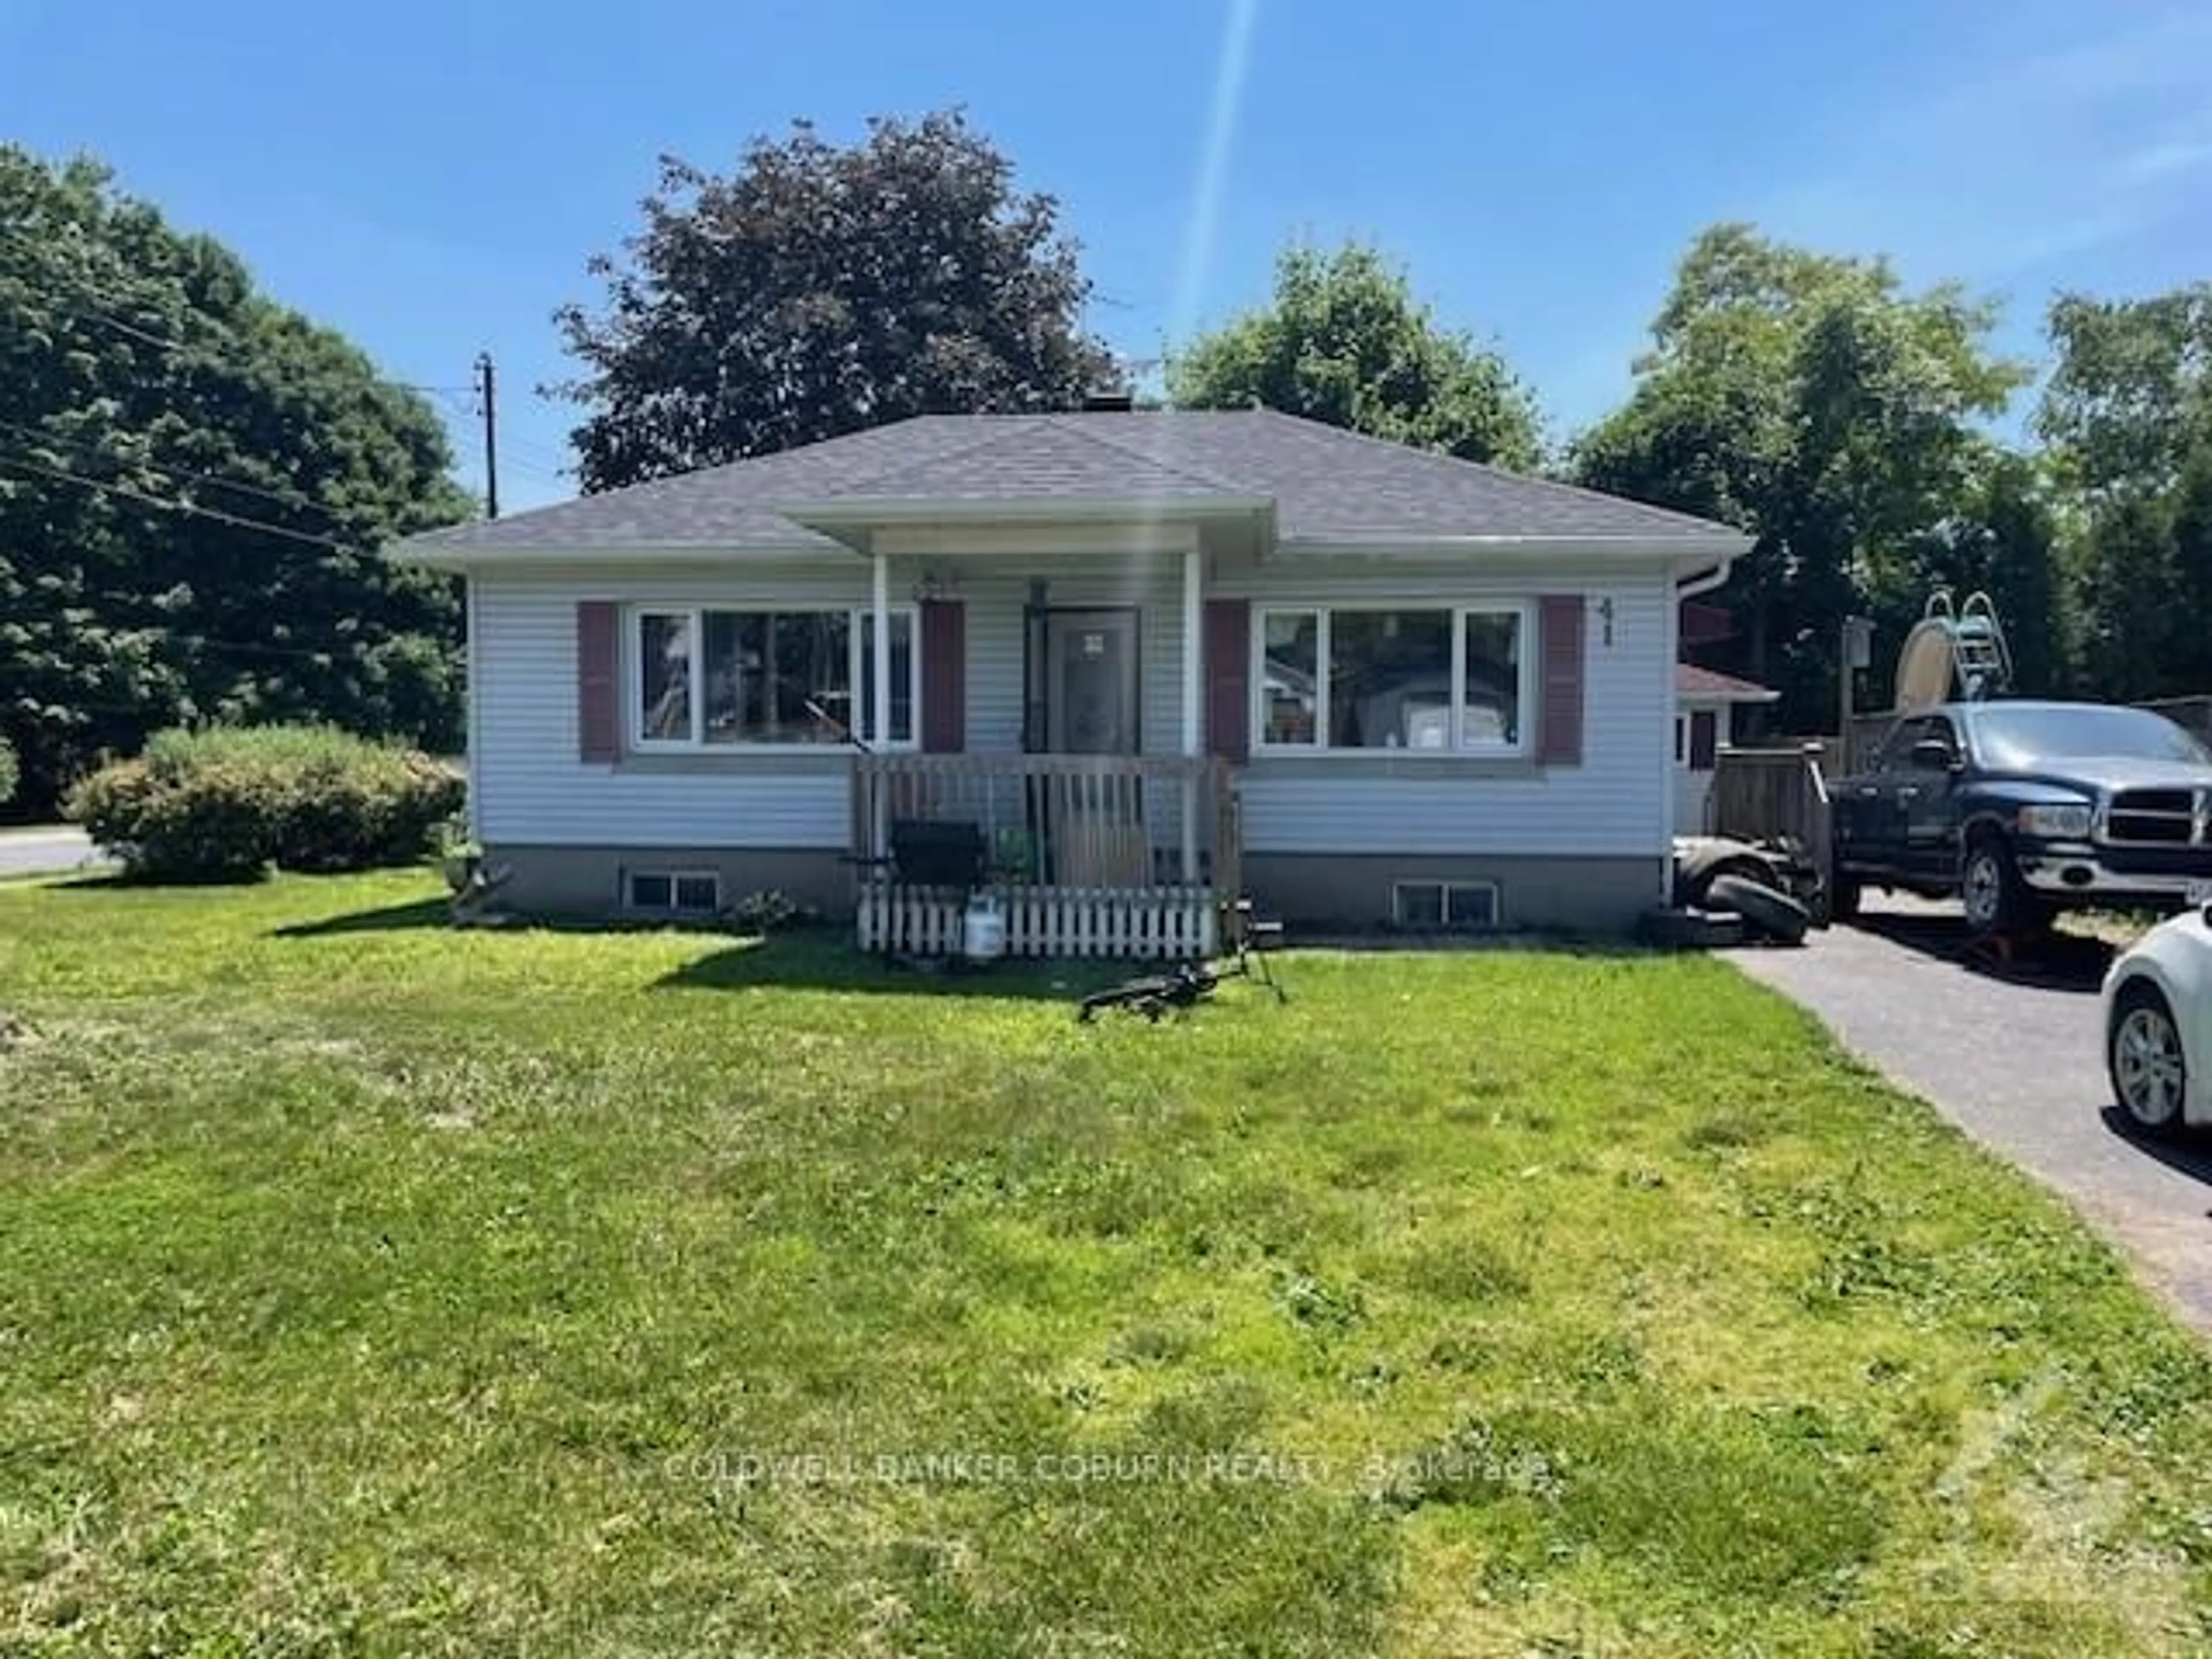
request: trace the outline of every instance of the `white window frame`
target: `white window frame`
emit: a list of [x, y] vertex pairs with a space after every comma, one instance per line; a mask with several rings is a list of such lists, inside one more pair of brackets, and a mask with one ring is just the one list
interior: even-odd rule
[[[845, 612], [849, 617], [848, 673], [860, 731], [873, 711], [859, 704], [864, 664], [863, 634], [873, 612], [872, 606], [727, 600], [690, 603], [640, 603], [625, 607], [623, 642], [623, 693], [626, 708], [624, 729], [629, 749], [643, 754], [789, 755], [836, 750], [839, 744], [752, 742], [708, 742], [704, 739], [705, 617], [707, 614], [792, 614]], [[643, 668], [640, 641], [644, 621], [654, 617], [685, 620], [693, 653], [689, 683], [689, 737], [658, 739], [643, 734]], [[907, 617], [910, 641], [908, 678], [910, 736], [896, 742], [865, 738], [872, 752], [919, 752], [923, 717], [921, 629], [918, 605], [901, 602], [886, 607], [888, 618]]]
[[[1504, 922], [1501, 884], [1492, 878], [1456, 879], [1436, 878], [1393, 881], [1391, 887], [1391, 917], [1393, 925], [1412, 931], [1455, 933], [1495, 932], [1503, 928]], [[1403, 922], [1404, 896], [1409, 890], [1436, 889], [1440, 921], [1434, 929], [1421, 929]], [[1481, 924], [1460, 924], [1453, 917], [1451, 896], [1455, 890], [1486, 892], [1489, 902], [1489, 919]]]
[[[626, 869], [622, 872], [621, 908], [626, 913], [682, 917], [717, 915], [723, 908], [721, 876], [718, 871], [694, 868], [642, 867]], [[681, 906], [678, 902], [678, 885], [684, 881], [705, 881], [712, 884], [714, 898], [709, 908]], [[665, 906], [644, 905], [635, 899], [635, 884], [641, 879], [661, 879], [669, 882], [670, 902]]]
[[[1253, 605], [1250, 647], [1249, 724], [1252, 752], [1256, 756], [1412, 758], [1425, 763], [1454, 759], [1518, 758], [1533, 752], [1537, 709], [1537, 604], [1532, 599], [1457, 603], [1417, 598], [1378, 598], [1346, 601], [1272, 600]], [[1329, 742], [1333, 612], [1445, 611], [1451, 617], [1450, 746], [1439, 749], [1334, 746]], [[1519, 618], [1516, 701], [1518, 738], [1513, 744], [1465, 742], [1465, 679], [1468, 617], [1510, 616]], [[1316, 736], [1312, 743], [1270, 743], [1266, 732], [1266, 636], [1269, 617], [1316, 616]]]

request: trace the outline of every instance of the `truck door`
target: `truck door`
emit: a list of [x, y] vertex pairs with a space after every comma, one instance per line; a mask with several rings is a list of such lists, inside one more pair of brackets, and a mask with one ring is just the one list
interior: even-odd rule
[[[1961, 755], [1960, 734], [1948, 716], [1927, 715], [1905, 723], [1917, 729], [1904, 750], [1905, 765], [1896, 793], [1905, 841], [1904, 864], [1913, 873], [1946, 881], [1956, 873], [1959, 854], [1957, 834], [1959, 814], [1955, 796], [1960, 774], [1954, 768]], [[1940, 744], [1943, 751], [1940, 763], [1934, 755], [1934, 746]]]
[[1893, 729], [1858, 775], [1842, 781], [1834, 805], [1838, 860], [1848, 867], [1887, 871], [1897, 868], [1903, 853], [1903, 830], [1897, 793], [1901, 760], [1910, 749], [1904, 732], [1916, 722], [1908, 720]]

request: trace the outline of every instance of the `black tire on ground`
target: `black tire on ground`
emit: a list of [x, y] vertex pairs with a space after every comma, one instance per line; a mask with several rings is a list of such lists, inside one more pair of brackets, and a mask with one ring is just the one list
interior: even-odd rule
[[1786, 945], [1802, 945], [1811, 922], [1807, 908], [1793, 897], [1740, 875], [1731, 873], [1717, 877], [1708, 888], [1706, 902], [1711, 908], [1737, 912], [1756, 932]]
[[2150, 1134], [2168, 1134], [2179, 1130], [2188, 1084], [2185, 1058], [2172, 1009], [2156, 987], [2139, 978], [2125, 985], [2115, 998], [2106, 1043], [2107, 1069], [2114, 1099], [2134, 1127]]
[[1986, 830], [1976, 834], [1968, 842], [1960, 862], [1960, 890], [1969, 930], [1978, 939], [2029, 939], [2039, 936], [2050, 928], [2051, 912], [2035, 897], [2020, 877], [2008, 846], [2001, 836]]
[[1860, 913], [1863, 896], [1863, 885], [1857, 876], [1832, 869], [1826, 886], [1827, 913], [1832, 922], [1850, 922], [1855, 921]]

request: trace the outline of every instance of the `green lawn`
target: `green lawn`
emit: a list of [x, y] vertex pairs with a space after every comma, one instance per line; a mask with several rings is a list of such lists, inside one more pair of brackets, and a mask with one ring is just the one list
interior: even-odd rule
[[1183, 1022], [1078, 1026], [1043, 974], [939, 981], [881, 974], [836, 946], [683, 934], [446, 931], [428, 880], [405, 875], [163, 893], [93, 884], [0, 888], [0, 1000], [32, 1033], [0, 1054], [0, 1652], [535, 1654], [2185, 1654], [2212, 1643], [2212, 1363], [2056, 1205], [1838, 1054], [1805, 1018], [1708, 959], [1510, 952], [1451, 956], [1293, 954], [1285, 1009], [1240, 987]]

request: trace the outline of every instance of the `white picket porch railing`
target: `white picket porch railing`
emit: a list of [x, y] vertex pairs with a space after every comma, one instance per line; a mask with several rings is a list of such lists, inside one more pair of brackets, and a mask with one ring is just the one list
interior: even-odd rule
[[858, 756], [853, 768], [852, 848], [861, 870], [854, 892], [858, 941], [863, 949], [927, 956], [962, 951], [967, 892], [899, 881], [885, 859], [892, 827], [903, 820], [969, 825], [982, 841], [988, 872], [983, 890], [1000, 908], [1008, 955], [1186, 958], [1211, 955], [1218, 945], [1218, 902], [1242, 890], [1240, 831], [1232, 769], [1218, 757], [904, 754]]
[[[1004, 917], [1006, 951], [1016, 957], [1205, 957], [1218, 949], [1217, 896], [1212, 886], [1098, 888], [1016, 884], [983, 890]], [[958, 954], [963, 949], [967, 894], [873, 880], [861, 885], [856, 905], [858, 944], [866, 951], [922, 955]]]

